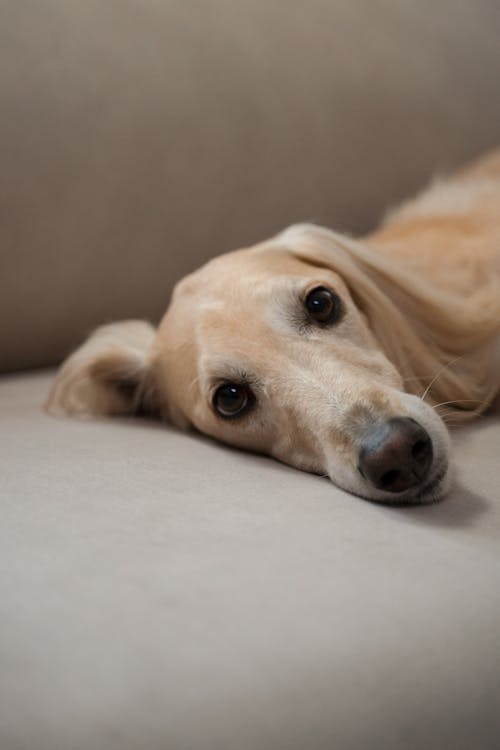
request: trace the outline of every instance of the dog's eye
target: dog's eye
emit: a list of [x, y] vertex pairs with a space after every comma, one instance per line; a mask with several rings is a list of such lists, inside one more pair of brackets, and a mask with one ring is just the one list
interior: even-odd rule
[[248, 386], [232, 383], [225, 383], [217, 388], [212, 399], [213, 406], [218, 415], [225, 418], [232, 418], [240, 416], [250, 407], [254, 400], [253, 394]]
[[317, 287], [309, 292], [305, 300], [305, 306], [308, 312], [309, 317], [315, 322], [321, 325], [333, 324], [339, 319], [341, 310], [341, 304], [338, 295], [325, 287]]

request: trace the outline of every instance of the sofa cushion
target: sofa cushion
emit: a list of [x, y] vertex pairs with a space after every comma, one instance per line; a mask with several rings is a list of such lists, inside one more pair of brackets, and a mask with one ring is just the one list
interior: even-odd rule
[[494, 750], [500, 743], [500, 494], [498, 480], [500, 421], [490, 417], [454, 434], [456, 481], [448, 498], [433, 506], [398, 509], [371, 504], [340, 491], [327, 480], [288, 468], [274, 461], [232, 450], [195, 434], [182, 434], [156, 423], [137, 420], [80, 421], [48, 417], [39, 408], [48, 390], [50, 375], [4, 377], [0, 384], [0, 484], [2, 500], [0, 588], [0, 745], [1, 749], [72, 750], [304, 750], [360, 749], [409, 750]]

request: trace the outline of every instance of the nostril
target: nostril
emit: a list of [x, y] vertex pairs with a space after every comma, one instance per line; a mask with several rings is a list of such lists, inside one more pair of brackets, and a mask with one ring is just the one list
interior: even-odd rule
[[414, 459], [418, 461], [422, 461], [426, 459], [429, 454], [430, 446], [430, 441], [421, 439], [417, 441], [413, 446], [411, 452]]
[[401, 472], [397, 470], [393, 469], [386, 472], [380, 477], [380, 482], [383, 488], [387, 488], [391, 486], [400, 478]]

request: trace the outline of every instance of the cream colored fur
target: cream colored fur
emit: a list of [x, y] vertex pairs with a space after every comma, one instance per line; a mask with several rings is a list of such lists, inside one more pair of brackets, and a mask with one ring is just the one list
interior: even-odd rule
[[[144, 322], [132, 321], [102, 327], [62, 365], [49, 399], [49, 408], [76, 414], [109, 414], [154, 413], [185, 429], [191, 427], [242, 448], [267, 453], [298, 468], [324, 474], [349, 491], [383, 501], [390, 499], [384, 491], [367, 488], [355, 467], [361, 438], [370, 425], [396, 416], [412, 417], [428, 431], [434, 447], [434, 462], [443, 480], [428, 493], [406, 493], [403, 500], [429, 501], [443, 493], [447, 485], [449, 444], [442, 418], [459, 422], [476, 416], [495, 403], [500, 391], [500, 152], [493, 153], [448, 180], [442, 180], [393, 213], [376, 232], [360, 241], [314, 225], [295, 225], [266, 242], [216, 258], [178, 284], [167, 312], [157, 331]], [[341, 297], [344, 313], [340, 323], [327, 332], [301, 325], [301, 307], [306, 291], [316, 284], [330, 287]], [[235, 380], [250, 382], [258, 406], [240, 420], [220, 420], [210, 403], [216, 386]]]
[[150, 383], [152, 345], [155, 337], [155, 330], [151, 324], [144, 321], [131, 320], [103, 326], [97, 329], [80, 348], [67, 359], [61, 368], [47, 403], [48, 409], [53, 412], [61, 411], [75, 415], [124, 414], [133, 414], [141, 409], [152, 410], [154, 402], [153, 390]]

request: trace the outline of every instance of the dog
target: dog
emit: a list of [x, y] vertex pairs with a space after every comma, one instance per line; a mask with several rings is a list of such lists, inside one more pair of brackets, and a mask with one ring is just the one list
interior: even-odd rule
[[462, 422], [498, 406], [500, 390], [500, 153], [499, 149], [445, 179], [436, 181], [417, 197], [388, 214], [378, 230], [360, 240], [311, 224], [297, 224], [262, 243], [217, 257], [176, 284], [169, 308], [156, 330], [144, 321], [127, 321], [101, 327], [62, 365], [49, 396], [48, 409], [73, 414], [100, 415], [151, 414], [185, 430], [192, 428], [236, 447], [269, 455], [302, 470], [328, 476], [339, 487], [370, 500], [393, 504], [428, 503], [441, 498], [450, 484], [450, 446], [446, 421]]

